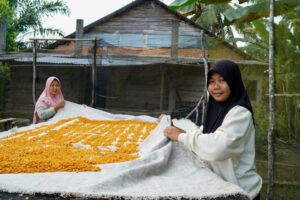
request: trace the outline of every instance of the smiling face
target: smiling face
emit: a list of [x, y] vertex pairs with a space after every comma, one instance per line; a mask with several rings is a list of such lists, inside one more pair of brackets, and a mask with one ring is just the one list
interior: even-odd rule
[[209, 78], [208, 85], [208, 91], [213, 98], [218, 102], [223, 102], [227, 100], [229, 98], [231, 91], [229, 86], [222, 76], [218, 73], [216, 72], [212, 72]]
[[51, 84], [49, 89], [50, 93], [50, 94], [55, 96], [56, 95], [60, 92], [60, 84], [57, 80], [53, 80]]

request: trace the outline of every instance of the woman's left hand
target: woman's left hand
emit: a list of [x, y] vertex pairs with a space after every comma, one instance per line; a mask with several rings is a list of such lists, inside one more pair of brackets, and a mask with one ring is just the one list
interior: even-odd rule
[[164, 131], [164, 135], [168, 137], [169, 138], [174, 141], [178, 141], [178, 136], [182, 133], [184, 133], [183, 130], [178, 128], [174, 126], [169, 126], [165, 128]]

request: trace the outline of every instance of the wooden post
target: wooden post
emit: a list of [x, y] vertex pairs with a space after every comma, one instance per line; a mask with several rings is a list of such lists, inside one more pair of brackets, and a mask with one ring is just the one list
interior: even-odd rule
[[[76, 33], [75, 35], [76, 39], [82, 39], [83, 37], [83, 20], [81, 19], [77, 19], [76, 22]], [[83, 41], [77, 40], [79, 41], [75, 41], [75, 56], [80, 56], [82, 53], [82, 45]]]
[[165, 72], [165, 68], [162, 67], [164, 66], [160, 66], [162, 74], [161, 72], [161, 84], [160, 99], [160, 111], [164, 110], [163, 109], [163, 104], [164, 90], [164, 82]]
[[172, 30], [171, 47], [171, 57], [173, 58], [177, 58], [178, 56], [178, 43], [179, 27], [179, 22], [177, 21], [172, 21]]
[[270, 0], [270, 11], [269, 22], [270, 26], [269, 35], [269, 120], [268, 141], [268, 179], [267, 196], [266, 200], [272, 200], [273, 198], [273, 194], [274, 174], [274, 147], [273, 142], [274, 138], [275, 116], [275, 109], [274, 84], [275, 77], [274, 76], [274, 22], [274, 18], [275, 0]]
[[32, 91], [32, 95], [34, 106], [36, 103], [36, 73], [37, 75], [36, 68], [37, 52], [37, 40], [33, 40], [33, 80]]
[[92, 71], [92, 97], [91, 106], [94, 107], [95, 107], [95, 98], [96, 94], [95, 96], [96, 90], [96, 61], [97, 45], [97, 41], [96, 37], [94, 37], [93, 44], [93, 54]]

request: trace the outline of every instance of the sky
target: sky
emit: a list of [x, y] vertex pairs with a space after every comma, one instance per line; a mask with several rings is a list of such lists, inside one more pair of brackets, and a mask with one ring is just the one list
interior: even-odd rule
[[[84, 27], [95, 21], [109, 14], [130, 3], [135, 0], [76, 0], [64, 0], [68, 6], [71, 12], [70, 16], [65, 15], [61, 15], [57, 14], [52, 17], [46, 18], [43, 21], [43, 26], [46, 27], [58, 29], [62, 30], [65, 36], [75, 32], [76, 26], [76, 19], [84, 19]], [[160, 0], [167, 5], [168, 5], [175, 0]]]

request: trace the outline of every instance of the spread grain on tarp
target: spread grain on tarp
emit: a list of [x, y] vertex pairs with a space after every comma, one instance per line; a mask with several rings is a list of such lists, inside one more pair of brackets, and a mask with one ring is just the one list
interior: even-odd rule
[[101, 169], [94, 165], [101, 164], [123, 162], [133, 160], [139, 157], [138, 147], [157, 125], [156, 123], [143, 122], [132, 120], [92, 120], [81, 117], [77, 117], [61, 120], [56, 123], [48, 125], [44, 125], [25, 131], [18, 132], [0, 139], [0, 173], [26, 173], [49, 172], [56, 172], [60, 171], [69, 172], [94, 171], [100, 171]]

